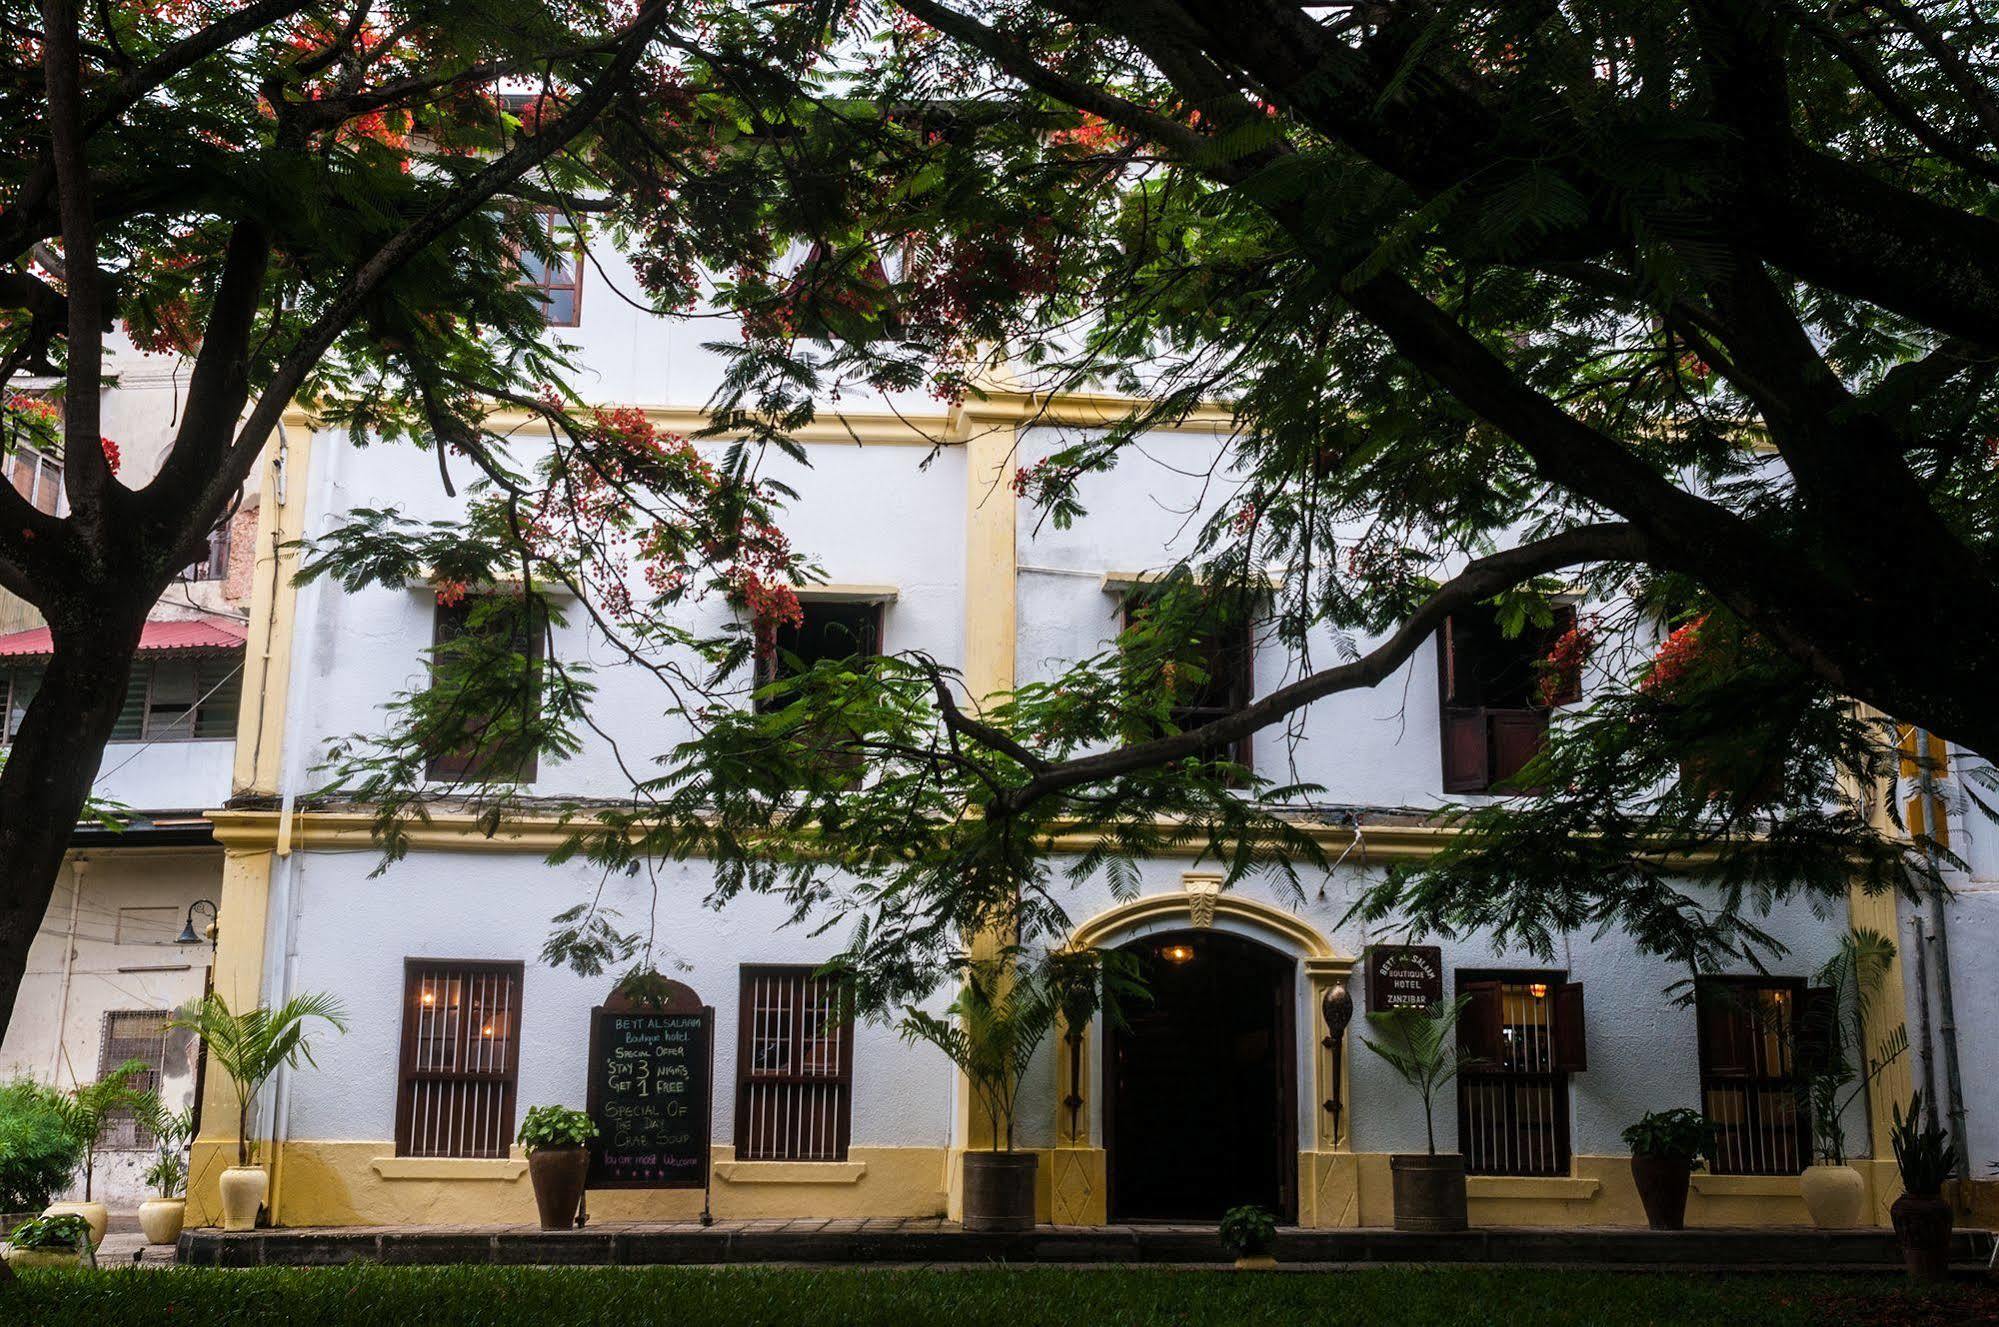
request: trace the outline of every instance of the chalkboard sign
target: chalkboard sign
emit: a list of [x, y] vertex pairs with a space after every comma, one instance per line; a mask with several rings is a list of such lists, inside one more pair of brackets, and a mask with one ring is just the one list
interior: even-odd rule
[[590, 1149], [589, 1188], [707, 1188], [712, 1128], [713, 1009], [701, 1006], [691, 990], [674, 982], [678, 989], [664, 1004], [638, 1004], [618, 999], [592, 1010], [587, 1109], [599, 1132]]

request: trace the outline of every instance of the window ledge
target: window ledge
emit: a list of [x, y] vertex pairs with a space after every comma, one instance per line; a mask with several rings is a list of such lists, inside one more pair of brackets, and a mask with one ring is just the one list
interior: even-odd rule
[[384, 1156], [371, 1159], [371, 1169], [384, 1180], [479, 1180], [513, 1182], [519, 1180], [528, 1167], [525, 1158], [469, 1158]]
[[[1113, 594], [1124, 594], [1143, 587], [1163, 582], [1170, 573], [1156, 571], [1108, 570], [1101, 573], [1100, 584], [1103, 591]], [[1267, 568], [1251, 573], [1250, 580], [1261, 583], [1261, 588], [1271, 592], [1282, 591], [1286, 582], [1285, 572], [1280, 569]], [[1207, 578], [1199, 575], [1194, 576], [1195, 584], [1204, 584]]]
[[859, 1183], [867, 1171], [867, 1162], [726, 1161], [717, 1163], [714, 1168], [715, 1177], [727, 1184], [828, 1184], [847, 1185]]
[[894, 604], [899, 598], [898, 586], [886, 584], [832, 583], [816, 583], [795, 587], [796, 597], [802, 602], [813, 602], [835, 604]]
[[1705, 1197], [1799, 1197], [1801, 1193], [1800, 1176], [1744, 1175], [1714, 1174], [1696, 1171], [1690, 1178], [1693, 1191]]
[[1588, 1201], [1598, 1193], [1601, 1184], [1597, 1179], [1584, 1177], [1475, 1175], [1467, 1177], [1467, 1196], [1472, 1199], [1534, 1200], [1554, 1201]]

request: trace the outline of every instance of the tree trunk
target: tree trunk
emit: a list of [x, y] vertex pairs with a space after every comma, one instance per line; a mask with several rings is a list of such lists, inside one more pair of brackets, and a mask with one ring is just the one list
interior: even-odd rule
[[59, 870], [96, 775], [104, 747], [121, 710], [149, 599], [141, 594], [135, 602], [97, 606], [60, 626], [52, 625], [56, 647], [43, 681], [0, 768], [0, 1030], [8, 1026], [18, 997], [30, 946], [43, 922]]

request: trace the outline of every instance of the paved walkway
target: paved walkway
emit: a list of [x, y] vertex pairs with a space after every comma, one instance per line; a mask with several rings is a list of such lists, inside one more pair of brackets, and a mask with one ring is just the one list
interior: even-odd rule
[[[591, 1224], [583, 1230], [549, 1231], [521, 1225], [288, 1229], [230, 1233], [203, 1229], [182, 1235], [180, 1261], [201, 1266], [330, 1265], [359, 1261], [405, 1264], [583, 1265], [732, 1264], [762, 1263], [962, 1265], [1000, 1263], [1210, 1265], [1229, 1261], [1213, 1225], [1046, 1226], [1018, 1234], [976, 1234], [944, 1220], [809, 1220]], [[1345, 1265], [1398, 1262], [1766, 1270], [1900, 1270], [1900, 1255], [1892, 1232], [1880, 1229], [1825, 1231], [1802, 1227], [1657, 1232], [1630, 1228], [1487, 1228], [1432, 1234], [1384, 1229], [1280, 1230], [1275, 1253], [1281, 1264]], [[1968, 1268], [1983, 1266], [1991, 1238], [1983, 1231], [1959, 1231], [1954, 1259]]]

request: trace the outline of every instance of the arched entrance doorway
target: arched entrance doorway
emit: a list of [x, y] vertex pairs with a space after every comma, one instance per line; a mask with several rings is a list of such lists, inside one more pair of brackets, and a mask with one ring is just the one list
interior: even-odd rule
[[1151, 933], [1121, 947], [1139, 958], [1152, 999], [1127, 1011], [1127, 1027], [1109, 1030], [1104, 1058], [1104, 1111], [1109, 1217], [1112, 1221], [1175, 1220], [1213, 1221], [1234, 1205], [1255, 1204], [1272, 1209], [1287, 1223], [1297, 1218], [1297, 1172], [1294, 959], [1245, 937], [1212, 928]]

